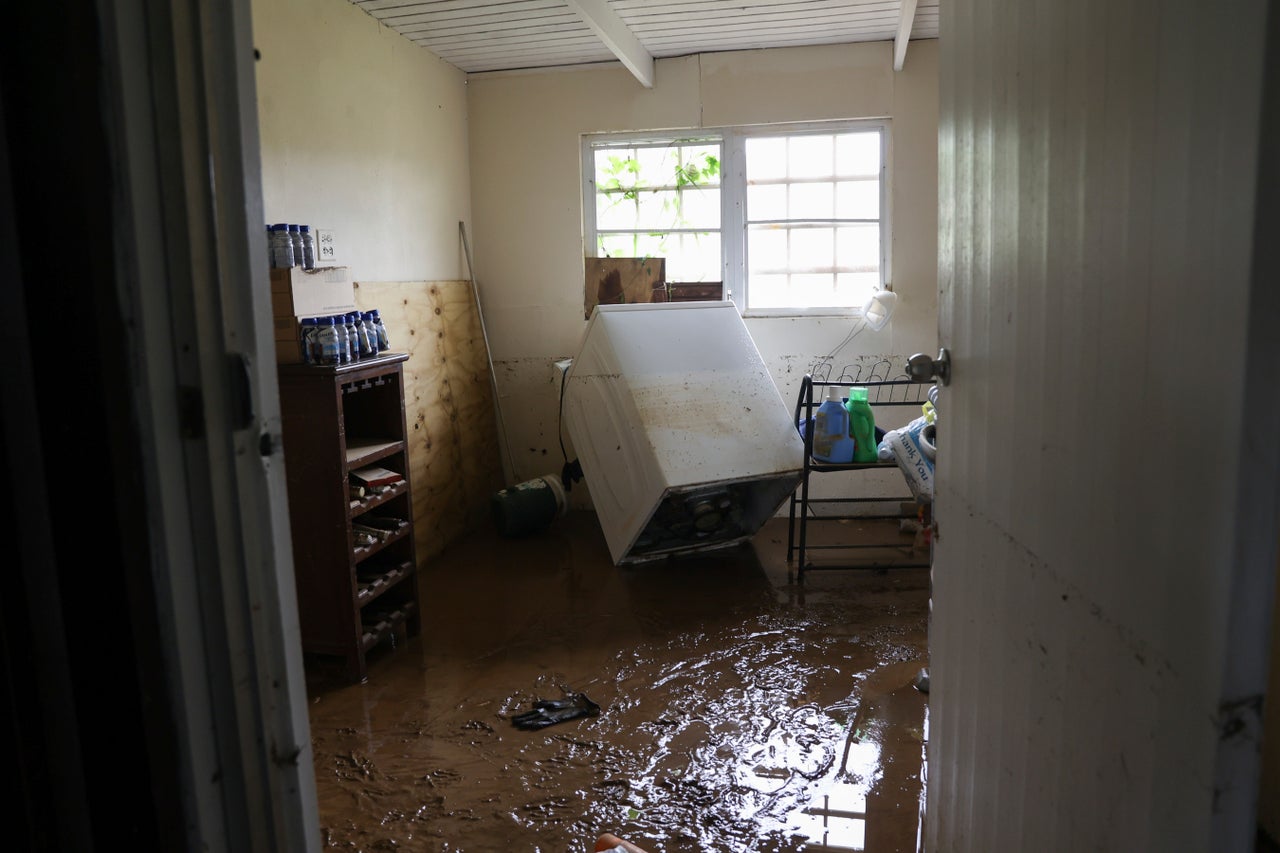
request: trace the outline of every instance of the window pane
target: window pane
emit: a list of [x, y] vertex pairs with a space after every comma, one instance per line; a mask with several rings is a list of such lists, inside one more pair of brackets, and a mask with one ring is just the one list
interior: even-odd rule
[[668, 257], [671, 250], [671, 244], [670, 235], [663, 233], [635, 234], [636, 256], [644, 258], [653, 257]]
[[749, 269], [752, 273], [779, 272], [787, 270], [788, 261], [788, 230], [780, 228], [753, 228], [748, 231], [747, 257]]
[[878, 270], [880, 264], [879, 225], [870, 224], [839, 227], [836, 242], [836, 258], [839, 266], [842, 270], [854, 272], [868, 272]]
[[671, 236], [668, 241], [669, 251], [666, 257], [666, 276], [668, 281], [694, 282], [722, 281], [722, 262], [720, 234], [716, 231], [705, 233], [685, 233]]
[[771, 184], [769, 185], [750, 185], [747, 189], [747, 216], [750, 221], [779, 220], [788, 218], [787, 197], [787, 184]]
[[789, 148], [788, 163], [790, 178], [821, 177], [831, 175], [834, 167], [833, 150], [833, 136], [800, 135], [792, 137], [788, 140]]
[[834, 274], [796, 274], [791, 277], [790, 297], [793, 305], [797, 307], [822, 307], [836, 305], [834, 285]]
[[655, 148], [651, 147], [637, 149], [637, 157], [639, 164], [639, 176], [643, 186], [650, 187], [675, 185], [675, 171], [678, 160], [678, 147], [665, 147]]
[[879, 289], [880, 284], [878, 271], [873, 273], [839, 273], [836, 277], [836, 305], [848, 307], [860, 307], [865, 304], [870, 295]]
[[880, 169], [880, 150], [881, 144], [879, 132], [862, 132], [840, 135], [836, 140], [836, 166], [838, 175], [851, 177], [855, 176], [878, 177]]
[[634, 235], [606, 235], [598, 236], [598, 257], [639, 257], [637, 242]]
[[861, 180], [859, 181], [842, 181], [836, 185], [836, 217], [844, 219], [879, 219], [879, 199], [880, 189], [879, 182], [874, 180]]
[[795, 228], [790, 233], [791, 237], [790, 246], [791, 268], [797, 270], [832, 269], [834, 265], [834, 228]]
[[788, 284], [788, 275], [749, 275], [748, 290], [750, 302], [749, 308], [756, 309], [786, 308], [792, 307]]
[[596, 182], [597, 190], [607, 190], [621, 187], [628, 188], [636, 186], [638, 175], [638, 165], [634, 158], [635, 150], [630, 148], [619, 148], [615, 149], [599, 149], [595, 150]]
[[636, 227], [656, 231], [679, 227], [678, 217], [677, 194], [675, 190], [658, 191], [644, 190], [639, 193], [639, 212]]
[[721, 182], [720, 175], [720, 151], [718, 145], [701, 145], [685, 147], [681, 153], [686, 176], [698, 186], [719, 186]]
[[636, 253], [636, 242], [633, 234], [601, 234], [596, 240], [596, 253], [601, 257], [640, 257]]
[[685, 188], [681, 193], [681, 213], [680, 228], [719, 229], [721, 212], [719, 190], [714, 188], [705, 188], [699, 189]]
[[789, 185], [789, 219], [831, 219], [834, 214], [834, 183], [801, 183]]
[[596, 216], [598, 229], [627, 229], [636, 228], [638, 207], [636, 202], [619, 194], [610, 194], [596, 193]]
[[747, 179], [751, 181], [758, 180], [783, 179], [787, 176], [787, 141], [783, 138], [748, 138], [745, 142], [746, 168]]

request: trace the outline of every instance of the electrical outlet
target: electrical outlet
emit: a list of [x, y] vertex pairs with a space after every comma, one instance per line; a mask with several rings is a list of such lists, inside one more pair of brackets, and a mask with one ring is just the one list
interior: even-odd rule
[[336, 246], [335, 233], [333, 229], [316, 229], [316, 245], [315, 249], [317, 264], [330, 265], [336, 262], [338, 256]]

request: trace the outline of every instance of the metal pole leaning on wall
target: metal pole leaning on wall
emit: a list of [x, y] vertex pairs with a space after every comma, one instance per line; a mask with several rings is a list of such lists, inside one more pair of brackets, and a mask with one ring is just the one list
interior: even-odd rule
[[512, 458], [500, 404], [495, 369], [484, 319], [474, 267], [464, 222], [459, 220], [459, 229], [468, 266], [472, 292], [483, 338], [498, 430], [501, 438], [501, 450], [504, 485], [511, 485], [514, 479]]

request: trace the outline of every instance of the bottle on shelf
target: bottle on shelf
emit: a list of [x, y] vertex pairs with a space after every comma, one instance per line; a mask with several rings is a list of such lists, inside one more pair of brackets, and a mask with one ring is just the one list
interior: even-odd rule
[[373, 311], [361, 312], [360, 319], [366, 336], [369, 342], [371, 356], [376, 356], [382, 351], [380, 345], [377, 327], [374, 318]]
[[318, 331], [318, 326], [316, 318], [308, 317], [301, 320], [299, 333], [301, 352], [304, 363], [314, 365], [320, 363], [316, 339], [316, 335]]
[[814, 416], [812, 447], [812, 456], [822, 462], [835, 463], [845, 463], [853, 461], [855, 445], [854, 439], [850, 437], [850, 424], [849, 415], [842, 400], [839, 386], [828, 386], [826, 398], [820, 406]]
[[348, 316], [356, 335], [356, 340], [358, 343], [360, 359], [367, 359], [372, 357], [374, 353], [369, 339], [367, 330], [363, 322], [361, 313], [357, 311], [350, 314]]
[[349, 332], [346, 326], [346, 319], [344, 315], [336, 315], [333, 317], [336, 334], [339, 340], [339, 344], [341, 364], [351, 364], [354, 360], [354, 354], [351, 349]]
[[315, 269], [315, 249], [314, 236], [309, 225], [299, 225], [300, 235], [303, 253], [301, 264], [304, 269], [311, 270]]
[[340, 320], [344, 325], [349, 345], [352, 362], [360, 360], [362, 358], [358, 332], [352, 319], [352, 315], [349, 313], [341, 316]]
[[304, 253], [298, 224], [288, 224], [288, 230], [289, 238], [291, 242], [293, 251], [293, 266], [302, 266]]
[[318, 318], [318, 330], [316, 334], [316, 339], [319, 347], [320, 355], [319, 364], [328, 365], [338, 365], [342, 363], [342, 349], [338, 335], [334, 317]]
[[378, 348], [380, 352], [389, 351], [389, 340], [388, 333], [378, 310], [372, 308], [371, 312], [377, 332], [378, 340]]
[[873, 463], [878, 461], [877, 443], [875, 437], [875, 421], [874, 414], [868, 400], [868, 388], [856, 386], [850, 388], [847, 405], [849, 430], [854, 442], [853, 461], [861, 463]]
[[270, 226], [272, 267], [279, 268], [289, 268], [294, 266], [293, 246], [290, 238], [287, 224], [279, 223]]

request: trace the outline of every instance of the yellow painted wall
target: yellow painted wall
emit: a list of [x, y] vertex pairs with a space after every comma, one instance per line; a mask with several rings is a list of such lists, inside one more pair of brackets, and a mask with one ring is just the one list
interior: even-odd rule
[[339, 264], [351, 266], [353, 276], [362, 281], [457, 280], [468, 276], [457, 224], [470, 218], [465, 74], [389, 29], [346, 0], [252, 0], [254, 43], [260, 54], [256, 66], [264, 206], [267, 222], [294, 222], [335, 229]]

